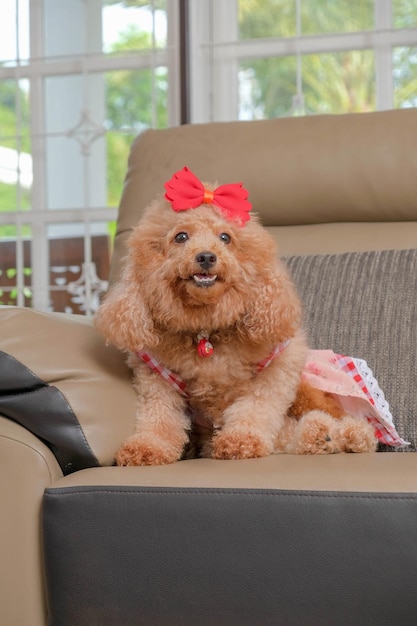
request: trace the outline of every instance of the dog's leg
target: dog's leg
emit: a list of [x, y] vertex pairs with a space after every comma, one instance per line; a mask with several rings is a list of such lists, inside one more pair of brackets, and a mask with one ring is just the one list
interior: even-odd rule
[[289, 416], [288, 425], [279, 436], [276, 443], [277, 451], [298, 454], [330, 454], [342, 452], [373, 452], [376, 448], [376, 439], [373, 427], [365, 420], [353, 417], [345, 413], [340, 403], [330, 394], [312, 387], [309, 383], [302, 381], [298, 387], [296, 399], [289, 409]]
[[302, 379], [298, 385], [297, 394], [295, 400], [290, 407], [288, 412], [288, 416], [298, 419], [305, 415], [309, 412], [315, 410], [323, 411], [331, 415], [335, 418], [342, 418], [345, 414], [340, 404], [331, 394], [314, 387], [309, 383]]
[[115, 456], [117, 464], [122, 466], [157, 465], [172, 463], [180, 459], [184, 448], [189, 439], [187, 432], [190, 427], [190, 421], [185, 412], [185, 400], [161, 378], [148, 370], [147, 366], [139, 367], [135, 370], [134, 385], [138, 393], [138, 399], [136, 419], [136, 432], [121, 445]]
[[374, 427], [364, 419], [360, 419], [347, 415], [337, 422], [333, 436], [339, 448], [344, 452], [354, 452], [358, 453], [375, 452], [377, 444], [377, 440]]
[[366, 420], [346, 415], [336, 419], [327, 412], [320, 410], [312, 410], [305, 415], [297, 422], [293, 420], [294, 426], [290, 437], [286, 444], [280, 451], [296, 454], [331, 454], [345, 452], [375, 452], [377, 440], [375, 436], [374, 429]]
[[294, 401], [305, 357], [305, 349], [301, 339], [293, 339], [292, 345], [286, 349], [285, 354], [281, 356], [267, 368], [246, 384], [244, 389], [235, 402], [225, 410], [223, 427], [214, 435], [213, 442], [212, 457], [219, 459], [239, 459], [268, 456], [274, 452], [276, 438], [286, 422], [286, 417], [289, 407]]
[[337, 426], [339, 421], [328, 413], [322, 410], [316, 409], [308, 412], [297, 421], [291, 419], [295, 425], [293, 428], [291, 437], [282, 451], [291, 454], [334, 454], [342, 451], [339, 445], [339, 437], [335, 436]]
[[329, 394], [312, 386], [305, 381], [301, 380], [297, 390], [296, 399], [289, 408], [287, 423], [280, 433], [276, 441], [276, 451], [297, 454], [331, 454], [340, 452], [339, 437], [334, 436], [337, 422], [343, 417], [344, 413], [340, 403]]

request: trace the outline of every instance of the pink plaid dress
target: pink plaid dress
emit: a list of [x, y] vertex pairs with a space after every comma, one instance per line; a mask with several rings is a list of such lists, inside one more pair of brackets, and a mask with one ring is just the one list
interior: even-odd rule
[[[310, 350], [303, 373], [303, 379], [315, 387], [331, 394], [339, 401], [343, 409], [349, 414], [362, 419], [366, 419], [374, 426], [376, 436], [380, 442], [394, 447], [402, 447], [410, 444], [401, 438], [396, 430], [388, 404], [370, 368], [364, 360], [338, 354], [330, 350]], [[185, 399], [189, 397], [184, 380], [166, 367], [145, 350], [138, 350], [136, 354], [150, 369], [159, 375], [177, 390]], [[255, 371], [258, 373], [267, 367], [289, 345], [289, 340], [279, 345], [262, 361], [255, 365]]]
[[337, 398], [346, 413], [361, 418], [365, 418], [374, 426], [376, 435], [379, 441], [390, 446], [399, 447], [411, 445], [401, 438], [395, 428], [389, 406], [380, 387], [371, 370], [364, 360], [348, 356], [337, 354], [330, 350], [310, 350], [302, 377], [313, 386], [330, 393]]

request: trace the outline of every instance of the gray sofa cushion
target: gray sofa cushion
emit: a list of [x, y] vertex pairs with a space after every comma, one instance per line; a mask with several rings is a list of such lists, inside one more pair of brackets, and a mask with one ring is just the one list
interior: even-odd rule
[[407, 250], [376, 251], [327, 255], [297, 256], [285, 259], [303, 301], [305, 310], [305, 324], [312, 348], [323, 349], [329, 348], [337, 352], [365, 359], [373, 371], [390, 405], [396, 427], [400, 435], [412, 445], [406, 450], [417, 451], [417, 388], [416, 372], [417, 338], [417, 249]]

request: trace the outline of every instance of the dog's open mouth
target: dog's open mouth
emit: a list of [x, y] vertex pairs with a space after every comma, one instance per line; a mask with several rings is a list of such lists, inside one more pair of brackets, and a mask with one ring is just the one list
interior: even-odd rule
[[193, 275], [192, 274], [191, 278], [197, 286], [202, 287], [209, 287], [215, 284], [218, 275], [214, 274], [197, 273]]

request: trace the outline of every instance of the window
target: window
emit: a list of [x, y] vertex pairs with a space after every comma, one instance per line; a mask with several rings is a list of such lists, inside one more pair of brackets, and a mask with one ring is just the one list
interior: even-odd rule
[[359, 112], [404, 107], [417, 106], [417, 2], [413, 0], [259, 0], [212, 0], [208, 2], [190, 2], [191, 22], [191, 101], [192, 121], [268, 118], [289, 115]]
[[[93, 314], [101, 291], [106, 290], [114, 227], [131, 141], [141, 130], [177, 125], [181, 121], [202, 122], [241, 119], [260, 119], [280, 116], [357, 112], [417, 106], [417, 0], [189, 0], [2, 0], [0, 26], [0, 304], [16, 304], [48, 310]], [[185, 36], [180, 41], [180, 28], [185, 28]], [[184, 83], [189, 89], [184, 99]]]
[[149, 127], [159, 128], [178, 123], [178, 64], [176, 48], [177, 3], [173, 0], [124, 0], [2, 0], [0, 27], [0, 304], [18, 304], [46, 310], [91, 313], [96, 308], [100, 291], [105, 290], [117, 205], [120, 197], [131, 141], [140, 131]]

